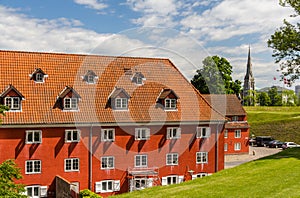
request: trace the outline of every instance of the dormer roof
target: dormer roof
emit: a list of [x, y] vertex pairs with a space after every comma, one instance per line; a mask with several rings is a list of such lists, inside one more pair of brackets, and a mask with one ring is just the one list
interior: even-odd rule
[[14, 96], [17, 96], [21, 98], [22, 100], [26, 98], [20, 93], [22, 92], [20, 92], [11, 84], [8, 86], [7, 86], [5, 90], [1, 93], [0, 97], [4, 98], [5, 97], [10, 93], [13, 92], [17, 95]]
[[81, 98], [79, 94], [71, 87], [70, 86], [66, 86], [61, 92], [58, 96], [58, 98], [65, 98], [67, 95], [71, 98], [79, 98], [79, 99]]
[[119, 88], [115, 87], [111, 94], [110, 93], [109, 98], [118, 98], [116, 97], [120, 96], [124, 97], [128, 99], [130, 98], [130, 96], [123, 88]]
[[166, 88], [162, 89], [162, 90], [159, 96], [158, 95], [158, 100], [166, 99], [166, 98], [171, 96], [171, 98], [179, 99], [179, 97], [172, 89], [168, 88]]

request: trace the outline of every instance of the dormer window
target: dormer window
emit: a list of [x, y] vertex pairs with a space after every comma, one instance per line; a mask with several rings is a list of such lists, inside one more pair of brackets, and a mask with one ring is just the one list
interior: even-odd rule
[[97, 82], [98, 78], [98, 77], [92, 70], [88, 70], [84, 76], [82, 77], [85, 82], [89, 84], [95, 84]]
[[79, 101], [81, 98], [80, 96], [72, 87], [66, 86], [64, 90], [58, 95], [57, 100], [53, 108], [58, 108], [62, 110], [71, 111], [78, 111], [79, 109], [78, 105]]
[[78, 99], [76, 98], [64, 98], [64, 109], [67, 110], [77, 110], [78, 108]]
[[164, 108], [166, 110], [177, 110], [177, 105], [179, 97], [177, 96], [173, 90], [169, 89], [163, 89], [160, 94], [158, 98], [157, 99], [157, 103], [161, 104]]
[[44, 83], [44, 79], [49, 76], [42, 70], [43, 69], [37, 68], [33, 73], [29, 75], [31, 80], [34, 80], [34, 82], [39, 83]]
[[131, 79], [133, 83], [134, 83], [138, 85], [143, 85], [143, 82], [145, 79], [144, 75], [140, 72], [136, 72]]
[[21, 101], [25, 99], [23, 95], [12, 85], [9, 85], [6, 89], [0, 96], [1, 104], [5, 105], [5, 106], [9, 107], [9, 111], [20, 111], [22, 110]]
[[112, 109], [117, 110], [127, 110], [128, 108], [128, 104], [130, 96], [129, 95], [123, 88], [115, 88], [111, 94], [110, 94], [108, 102]]

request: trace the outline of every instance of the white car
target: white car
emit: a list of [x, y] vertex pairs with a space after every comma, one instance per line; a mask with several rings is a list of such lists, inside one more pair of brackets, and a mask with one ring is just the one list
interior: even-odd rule
[[300, 145], [297, 144], [293, 142], [285, 142], [282, 146], [283, 150], [284, 149], [296, 147], [300, 147]]

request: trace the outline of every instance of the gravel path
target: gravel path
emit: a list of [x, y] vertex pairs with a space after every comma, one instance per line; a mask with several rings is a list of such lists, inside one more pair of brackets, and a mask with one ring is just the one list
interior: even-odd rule
[[249, 154], [233, 155], [225, 155], [225, 169], [234, 167], [247, 162], [261, 158], [267, 156], [275, 154], [281, 151], [282, 151], [282, 149], [276, 148], [257, 147], [256, 147], [249, 146]]

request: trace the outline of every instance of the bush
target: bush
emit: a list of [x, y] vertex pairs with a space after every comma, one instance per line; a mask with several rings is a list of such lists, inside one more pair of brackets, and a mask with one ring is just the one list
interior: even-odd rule
[[81, 190], [80, 193], [80, 198], [101, 198], [101, 196], [96, 194], [96, 193], [93, 192], [87, 189], [83, 189], [85, 190]]

